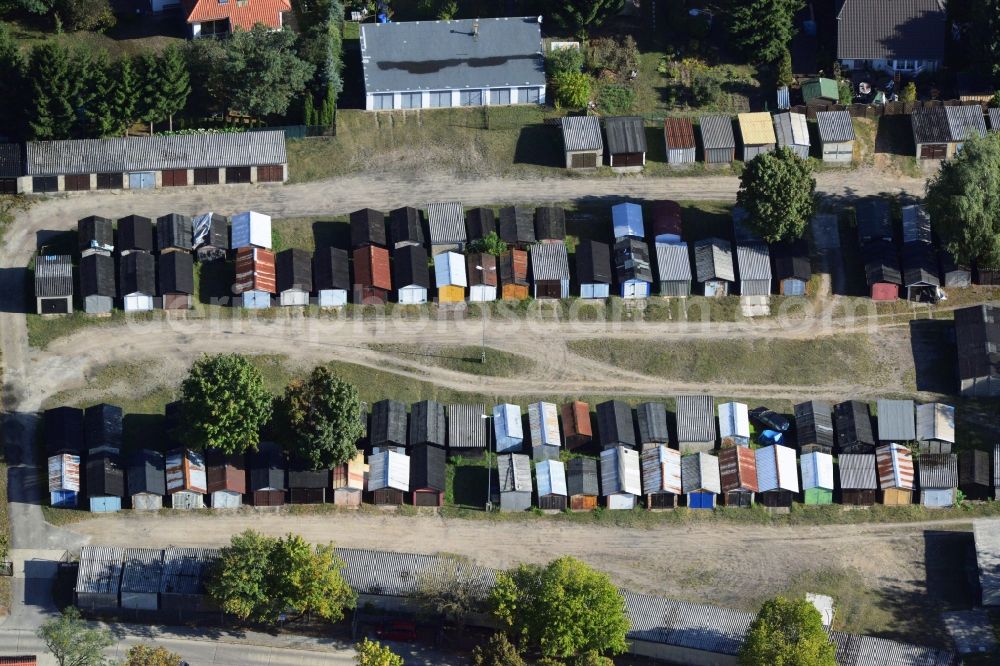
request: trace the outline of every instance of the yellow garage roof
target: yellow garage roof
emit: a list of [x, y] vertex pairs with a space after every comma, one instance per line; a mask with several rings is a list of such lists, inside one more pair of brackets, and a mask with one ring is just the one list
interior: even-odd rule
[[770, 113], [766, 112], [758, 112], [754, 113], [744, 113], [738, 114], [738, 122], [742, 138], [744, 145], [776, 144], [776, 138]]

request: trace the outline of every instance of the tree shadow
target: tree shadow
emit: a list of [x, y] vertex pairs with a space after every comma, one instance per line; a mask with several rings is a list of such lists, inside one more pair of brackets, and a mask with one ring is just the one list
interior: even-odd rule
[[203, 304], [228, 305], [231, 301], [235, 266], [233, 262], [223, 261], [201, 263], [199, 267], [199, 302]]
[[483, 507], [486, 500], [487, 481], [489, 472], [487, 468], [480, 466], [461, 465], [455, 467], [453, 490], [453, 498], [456, 505], [472, 507]]
[[915, 152], [915, 145], [913, 140], [910, 116], [906, 115], [887, 115], [881, 117], [877, 123], [874, 152], [879, 153], [907, 156], [913, 156]]
[[564, 166], [560, 132], [556, 128], [540, 124], [524, 126], [519, 133], [515, 147], [513, 160], [514, 164], [524, 164], [557, 168]]
[[333, 221], [317, 221], [312, 224], [312, 230], [316, 249], [328, 247], [349, 248], [351, 244], [350, 237], [350, 226], [348, 223]]
[[922, 319], [909, 321], [911, 348], [914, 363], [916, 386], [917, 390], [946, 394], [955, 393], [957, 386], [955, 367], [957, 348], [955, 343], [953, 322], [936, 320]]

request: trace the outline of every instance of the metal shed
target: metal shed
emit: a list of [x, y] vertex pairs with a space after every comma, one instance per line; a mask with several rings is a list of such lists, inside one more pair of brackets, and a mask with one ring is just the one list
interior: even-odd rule
[[655, 246], [656, 252], [659, 283], [659, 295], [669, 297], [686, 297], [691, 295], [691, 281], [692, 277], [689, 251], [687, 243], [663, 243], [657, 242]]
[[840, 480], [840, 503], [845, 505], [870, 506], [876, 503], [879, 487], [876, 469], [876, 456], [872, 454], [841, 453], [838, 458], [838, 464]]
[[89, 216], [78, 221], [77, 232], [78, 249], [82, 258], [91, 254], [102, 254], [110, 256], [114, 249], [114, 233], [112, 220], [98, 216]]
[[535, 470], [537, 485], [538, 507], [543, 510], [561, 511], [567, 508], [567, 493], [565, 464], [557, 459], [549, 459], [536, 463]]
[[369, 208], [365, 208], [350, 213], [349, 217], [351, 241], [351, 247], [355, 248], [367, 245], [377, 245], [383, 247], [387, 247], [385, 216], [383, 212]]
[[973, 500], [981, 500], [994, 499], [993, 486], [991, 482], [991, 464], [989, 451], [976, 449], [958, 452], [958, 474], [959, 480], [958, 487], [967, 498]]
[[121, 407], [104, 403], [100, 403], [87, 408], [84, 412], [84, 441], [87, 452], [91, 454], [105, 452], [118, 454], [122, 445], [123, 419], [123, 411]]
[[681, 460], [681, 467], [682, 489], [687, 498], [687, 507], [694, 509], [714, 509], [717, 497], [721, 492], [721, 487], [719, 459], [706, 452], [699, 452], [683, 456]]
[[192, 245], [196, 252], [197, 259], [201, 262], [208, 262], [220, 260], [224, 260], [230, 247], [229, 234], [229, 221], [227, 217], [216, 213], [210, 212], [194, 217], [192, 221], [193, 235]]
[[722, 449], [718, 455], [720, 476], [721, 500], [725, 506], [747, 507], [753, 504], [754, 496], [758, 491], [757, 470], [755, 452], [748, 447], [742, 446], [734, 446]]
[[922, 454], [917, 461], [918, 466], [920, 493], [920, 501], [923, 506], [930, 508], [937, 508], [953, 506], [956, 502], [956, 492], [958, 485], [958, 470], [957, 455], [948, 453], [939, 454]]
[[644, 124], [642, 118], [635, 116], [624, 116], [620, 117], [605, 117], [604, 122], [607, 139], [607, 147], [609, 158], [609, 166], [613, 169], [623, 171], [635, 171], [640, 170], [645, 166], [647, 147]]
[[154, 611], [158, 610], [159, 589], [163, 570], [163, 553], [162, 549], [142, 548], [129, 548], [124, 551], [122, 576], [120, 590], [120, 605], [122, 609]]
[[667, 163], [673, 165], [689, 163], [694, 163], [696, 158], [696, 146], [692, 122], [685, 118], [665, 118], [664, 123], [664, 134], [667, 159]]
[[487, 448], [488, 441], [485, 406], [481, 404], [466, 404], [458, 405], [454, 404], [447, 407], [448, 425], [448, 446], [450, 455], [481, 455]]
[[601, 481], [601, 494], [605, 498], [607, 508], [613, 510], [634, 508], [636, 497], [642, 494], [639, 453], [633, 449], [622, 446], [604, 449], [600, 455]]
[[854, 400], [836, 404], [834, 408], [834, 415], [837, 449], [837, 454], [851, 454], [874, 453], [876, 443], [872, 427], [871, 415], [869, 405], [865, 402]]
[[497, 233], [496, 214], [492, 208], [480, 207], [469, 209], [466, 214], [466, 233], [468, 241], [474, 241], [484, 239], [491, 233]]
[[158, 292], [161, 297], [163, 310], [186, 310], [193, 308], [193, 295], [195, 291], [194, 278], [194, 260], [192, 255], [186, 252], [172, 252], [164, 254], [160, 254], [158, 260]]
[[410, 457], [405, 454], [393, 449], [374, 449], [368, 460], [369, 467], [368, 486], [368, 491], [372, 493], [372, 502], [377, 505], [402, 505], [406, 494], [410, 491]]
[[664, 404], [659, 402], [644, 402], [637, 405], [636, 409], [639, 437], [638, 442], [644, 450], [648, 445], [669, 444], [670, 439], [667, 423], [667, 416]]
[[428, 445], [414, 446], [410, 458], [410, 479], [411, 502], [414, 506], [437, 507], [443, 506], [446, 486], [446, 454], [444, 449]]
[[871, 299], [877, 301], [895, 301], [898, 297], [899, 287], [902, 283], [902, 275], [895, 246], [890, 241], [875, 241], [862, 247], [862, 258], [865, 264], [866, 281], [869, 287]]
[[736, 446], [748, 447], [750, 443], [751, 432], [750, 427], [748, 405], [738, 402], [729, 402], [718, 405], [719, 434], [722, 448]]
[[72, 257], [68, 255], [38, 255], [35, 260], [34, 273], [34, 288], [37, 314], [69, 314], [73, 312], [73, 290]]
[[777, 114], [772, 119], [778, 147], [784, 147], [789, 149], [803, 160], [809, 159], [810, 143], [808, 127], [806, 116], [802, 114], [789, 112]]
[[755, 453], [758, 485], [757, 503], [769, 507], [790, 507], [799, 490], [798, 475], [795, 450], [781, 445], [773, 445], [756, 449]]
[[694, 249], [696, 274], [698, 282], [702, 283], [704, 295], [710, 297], [728, 296], [730, 283], [735, 282], [735, 277], [731, 247], [728, 241], [717, 238], [707, 238], [695, 242]]
[[497, 259], [494, 255], [486, 253], [475, 253], [466, 255], [467, 270], [469, 287], [469, 302], [491, 302], [496, 300], [497, 296], [498, 277], [497, 270]]
[[543, 242], [553, 240], [560, 241], [564, 241], [566, 236], [566, 226], [565, 211], [562, 207], [550, 206], [542, 206], [535, 209], [535, 236], [538, 241]]
[[675, 397], [675, 405], [677, 418], [678, 446], [682, 453], [708, 451], [716, 448], [716, 430], [714, 397], [705, 395], [684, 395]]
[[946, 109], [942, 107], [914, 109], [910, 116], [911, 121], [912, 133], [918, 159], [929, 159], [942, 160], [953, 156], [953, 146], [950, 145], [952, 140]]
[[500, 297], [505, 300], [523, 300], [529, 298], [528, 271], [528, 253], [523, 250], [512, 249], [499, 256], [497, 260], [497, 266], [499, 277]]
[[906, 295], [909, 300], [920, 302], [936, 302], [939, 298], [940, 280], [937, 273], [938, 264], [936, 255], [931, 245], [923, 242], [912, 242], [903, 244], [901, 256], [903, 272], [903, 285], [906, 289]]
[[368, 472], [368, 466], [365, 462], [363, 451], [358, 451], [352, 459], [346, 463], [336, 466], [332, 471], [333, 504], [340, 506], [360, 506], [364, 487], [365, 478]]
[[954, 145], [953, 152], [949, 157], [957, 155], [966, 140], [975, 137], [982, 137], [987, 134], [987, 130], [983, 110], [980, 104], [951, 106], [945, 108], [951, 141]]
[[910, 400], [897, 400], [879, 399], [876, 403], [878, 430], [878, 440], [882, 442], [907, 442], [917, 439], [916, 434], [914, 416], [914, 402]]
[[517, 405], [505, 403], [494, 406], [492, 416], [496, 448], [496, 453], [521, 452], [524, 441], [521, 408]]
[[338, 307], [346, 305], [351, 287], [348, 253], [343, 249], [331, 247], [317, 249], [313, 262], [314, 286], [317, 294], [318, 306], [323, 307]]
[[250, 309], [265, 309], [271, 306], [271, 297], [277, 291], [274, 254], [268, 250], [256, 247], [244, 247], [236, 251], [235, 277], [233, 292], [239, 296], [242, 307]]
[[414, 245], [423, 246], [425, 241], [423, 227], [423, 217], [421, 211], [412, 207], [401, 207], [390, 212], [389, 221], [389, 241], [391, 248], [398, 249], [405, 246]]
[[524, 206], [508, 206], [500, 209], [498, 226], [500, 238], [512, 248], [524, 249], [529, 245], [536, 242], [534, 231], [534, 210]]
[[431, 251], [432, 256], [444, 252], [461, 252], [465, 247], [467, 240], [466, 230], [464, 220], [464, 210], [462, 204], [458, 202], [449, 202], [445, 203], [435, 203], [427, 205], [427, 219]]
[[772, 276], [778, 282], [778, 293], [787, 296], [806, 296], [806, 286], [812, 275], [807, 243], [803, 238], [790, 243], [785, 242], [772, 245], [771, 255], [773, 262]]
[[163, 497], [166, 493], [165, 466], [165, 459], [162, 453], [148, 449], [141, 449], [130, 454], [127, 470], [127, 488], [131, 499], [132, 509], [137, 511], [144, 510], [156, 511], [162, 508]]
[[566, 169], [592, 169], [602, 165], [604, 148], [599, 120], [597, 116], [576, 116], [574, 117], [564, 117], [560, 119], [564, 148]]
[[288, 478], [289, 500], [290, 504], [325, 504], [327, 494], [326, 490], [331, 484], [331, 473], [329, 469], [316, 469], [313, 464], [300, 459], [292, 459], [289, 464], [287, 478]]
[[43, 417], [46, 453], [50, 455], [63, 452], [79, 453], [83, 451], [85, 443], [84, 436], [84, 410], [66, 406], [62, 406], [45, 410]]
[[649, 235], [655, 243], [680, 243], [683, 232], [683, 228], [680, 205], [676, 202], [671, 200], [659, 200], [652, 203], [651, 210]]
[[955, 442], [955, 410], [954, 406], [938, 403], [928, 403], [916, 406], [916, 436], [918, 449], [922, 453], [950, 453]]
[[834, 483], [833, 458], [831, 454], [818, 451], [812, 451], [802, 455], [800, 459], [803, 501], [806, 504], [831, 504], [833, 500]]
[[834, 438], [834, 432], [831, 406], [827, 402], [816, 400], [796, 404], [794, 408], [796, 436], [799, 452], [803, 454], [813, 451], [817, 451], [829, 454], [833, 452]]
[[90, 511], [103, 513], [120, 511], [122, 507], [122, 498], [125, 492], [125, 474], [118, 454], [104, 453], [89, 456], [86, 464], [87, 484], [87, 492]]
[[353, 250], [353, 304], [364, 304], [383, 305], [388, 302], [388, 297], [392, 287], [392, 280], [389, 254], [386, 249], [375, 246], [367, 246]]
[[208, 596], [205, 585], [210, 571], [219, 557], [218, 549], [200, 548], [166, 548], [163, 554], [163, 573], [160, 584], [160, 610], [169, 612], [176, 611], [179, 617], [196, 612], [215, 610], [215, 606]]
[[932, 243], [931, 222], [925, 208], [921, 205], [908, 205], [901, 208], [902, 222], [902, 239], [904, 244], [913, 242]]
[[614, 259], [617, 283], [619, 288], [619, 296], [625, 299], [647, 298], [651, 293], [652, 275], [648, 247], [644, 241], [631, 237], [616, 239], [614, 250]]
[[157, 248], [160, 253], [179, 251], [190, 252], [193, 248], [193, 223], [189, 216], [176, 213], [170, 213], [157, 218], [156, 231]]
[[593, 434], [591, 422], [591, 417], [588, 404], [581, 401], [573, 401], [562, 406], [561, 413], [564, 438], [566, 447], [571, 450], [591, 444]]
[[570, 276], [567, 249], [561, 241], [552, 243], [536, 244], [531, 246], [530, 252], [533, 288], [533, 295], [535, 299], [550, 298], [567, 298], [569, 294], [569, 286]]
[[120, 259], [119, 292], [123, 308], [126, 312], [133, 311], [151, 311], [154, 307], [154, 298], [156, 294], [155, 267], [155, 260], [153, 256], [145, 253], [131, 253]]
[[171, 499], [171, 507], [175, 509], [196, 509], [204, 508], [204, 496], [207, 491], [207, 480], [204, 459], [201, 453], [188, 449], [179, 449], [166, 453], [166, 481], [167, 493]]
[[405, 404], [397, 400], [384, 399], [373, 404], [371, 414], [371, 422], [369, 430], [369, 442], [373, 448], [396, 447], [405, 447], [407, 443], [407, 409]]
[[912, 455], [909, 449], [897, 443], [892, 443], [879, 446], [876, 450], [876, 463], [883, 503], [887, 505], [908, 505], [912, 503], [912, 495], [915, 477]]
[[74, 593], [76, 606], [90, 611], [115, 610], [119, 605], [119, 595], [125, 549], [120, 547], [96, 546], [83, 546]]
[[48, 487], [50, 498], [50, 506], [57, 507], [75, 508], [78, 503], [78, 497], [81, 487], [80, 456], [68, 453], [49, 456], [47, 463], [48, 471]]
[[231, 216], [231, 236], [230, 247], [234, 250], [253, 247], [270, 250], [272, 246], [271, 216], [251, 211], [245, 211]]
[[893, 241], [889, 202], [885, 199], [878, 197], [867, 197], [855, 203], [855, 213], [859, 243], [863, 246], [876, 241]]
[[464, 256], [456, 252], [450, 251], [442, 251], [434, 255], [434, 272], [439, 303], [452, 303], [464, 301], [468, 282]]
[[252, 499], [253, 506], [284, 506], [286, 499], [286, 464], [284, 455], [279, 446], [273, 442], [261, 442], [257, 451], [251, 454], [248, 460], [249, 472], [247, 476], [248, 484], [248, 498]]
[[637, 444], [635, 433], [632, 410], [628, 403], [618, 400], [602, 402], [596, 406], [597, 422], [600, 442], [603, 448], [607, 449], [618, 446], [622, 446], [634, 448]]
[[737, 119], [743, 145], [743, 161], [746, 162], [761, 154], [774, 151], [776, 143], [776, 138], [770, 112], [755, 112], [753, 113], [739, 113]]
[[737, 265], [739, 273], [740, 294], [746, 296], [770, 296], [772, 276], [769, 252], [767, 244], [762, 242], [742, 242], [737, 244]]
[[424, 400], [412, 404], [409, 425], [409, 446], [428, 444], [444, 449], [447, 447], [447, 423], [444, 405], [432, 400]]
[[413, 305], [427, 303], [430, 284], [430, 277], [427, 252], [422, 246], [410, 245], [396, 249], [392, 260], [393, 276], [393, 283], [396, 287], [397, 301], [401, 304]]
[[616, 240], [621, 238], [630, 237], [641, 239], [645, 238], [645, 233], [642, 208], [639, 204], [626, 202], [611, 207], [614, 236]]
[[243, 454], [227, 455], [217, 450], [207, 450], [206, 455], [206, 490], [209, 497], [209, 504], [212, 509], [235, 508], [242, 506], [242, 499], [247, 491], [247, 480], [245, 458]]
[[587, 511], [596, 508], [599, 492], [597, 461], [592, 458], [577, 457], [569, 460], [567, 464], [567, 492], [569, 496], [569, 506], [572, 511]]
[[852, 163], [855, 135], [849, 111], [844, 110], [840, 111], [825, 111], [817, 112], [816, 116], [823, 163], [847, 164]]
[[83, 303], [83, 309], [88, 314], [99, 314], [110, 313], [114, 306], [114, 300], [117, 294], [114, 261], [112, 257], [101, 254], [90, 254], [80, 259], [80, 292]]
[[500, 507], [500, 512], [507, 512], [526, 511], [532, 507], [532, 489], [531, 466], [529, 456], [522, 454], [511, 453], [500, 455], [497, 460], [499, 485]]
[[276, 264], [276, 284], [281, 306], [309, 306], [310, 295], [313, 289], [312, 263], [310, 254], [306, 250], [299, 248], [289, 248], [278, 253], [275, 258]]
[[547, 402], [537, 402], [528, 405], [528, 413], [532, 453], [532, 457], [535, 462], [542, 460], [559, 458], [561, 443], [561, 439], [556, 404]]
[[734, 161], [736, 144], [733, 129], [732, 119], [727, 116], [709, 115], [699, 117], [699, 126], [705, 163], [728, 164]]
[[967, 266], [961, 265], [957, 263], [953, 255], [945, 249], [942, 248], [938, 250], [938, 260], [940, 275], [942, 279], [942, 284], [945, 288], [956, 287], [967, 287], [971, 285], [971, 269]]
[[645, 497], [647, 509], [661, 509], [674, 508], [678, 505], [677, 498], [682, 494], [681, 471], [681, 458], [679, 452], [664, 445], [655, 445], [641, 452], [642, 482], [643, 493]]
[[577, 281], [580, 286], [580, 297], [589, 299], [609, 297], [612, 278], [611, 269], [611, 253], [610, 248], [607, 244], [592, 240], [586, 240], [577, 245], [575, 255]]

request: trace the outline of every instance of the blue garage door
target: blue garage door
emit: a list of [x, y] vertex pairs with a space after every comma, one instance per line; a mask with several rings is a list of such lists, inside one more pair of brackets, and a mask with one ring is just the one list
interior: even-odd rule
[[90, 508], [91, 512], [117, 512], [121, 510], [121, 498], [115, 497], [102, 496], [98, 497], [90, 497]]
[[460, 92], [460, 106], [478, 106], [483, 104], [482, 90], [469, 90]]
[[710, 509], [714, 508], [714, 496], [712, 493], [702, 492], [688, 494], [688, 507], [694, 509]]
[[128, 174], [129, 180], [129, 185], [130, 189], [150, 189], [155, 187], [155, 176], [153, 172], [138, 172]]
[[52, 491], [50, 494], [50, 504], [54, 507], [75, 507], [77, 504], [77, 493], [74, 491]]

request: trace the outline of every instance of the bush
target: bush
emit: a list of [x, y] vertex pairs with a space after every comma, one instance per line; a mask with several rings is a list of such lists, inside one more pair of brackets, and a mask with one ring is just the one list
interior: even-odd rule
[[785, 49], [781, 56], [776, 63], [776, 79], [778, 85], [791, 85], [794, 81], [794, 76], [790, 51]]
[[67, 0], [56, 6], [61, 19], [65, 21], [66, 26], [71, 30], [88, 31], [102, 31], [112, 27], [117, 23], [109, 0]]
[[585, 57], [581, 49], [577, 48], [563, 48], [548, 52], [546, 59], [546, 68], [549, 75], [554, 76], [566, 72], [572, 72], [577, 73], [582, 71], [584, 65]]
[[696, 106], [709, 106], [714, 105], [722, 94], [722, 87], [720, 82], [714, 77], [707, 75], [703, 75], [693, 79], [690, 89], [692, 100]]
[[630, 36], [626, 36], [623, 41], [607, 38], [596, 39], [588, 43], [586, 57], [589, 68], [596, 71], [605, 70], [611, 73], [620, 80], [629, 80], [631, 72], [638, 70], [639, 52], [635, 40]]
[[902, 102], [915, 102], [917, 98], [917, 90], [914, 82], [910, 81], [901, 89], [900, 98]]
[[850, 105], [853, 101], [853, 93], [851, 85], [849, 81], [842, 79], [838, 81], [838, 100], [841, 105]]
[[602, 113], [612, 115], [624, 114], [632, 111], [634, 104], [635, 95], [633, 90], [629, 87], [621, 85], [607, 85], [600, 92], [597, 103]]
[[1000, 90], [994, 92], [994, 94], [990, 102], [989, 107], [996, 108], [1000, 107]]
[[512, 644], [504, 633], [496, 633], [489, 640], [485, 647], [480, 645], [475, 647], [472, 654], [472, 666], [525, 666], [525, 662], [521, 656], [516, 646]]
[[555, 89], [555, 107], [581, 108], [587, 106], [591, 95], [590, 76], [581, 72], [575, 72], [565, 71], [553, 77], [552, 82]]

